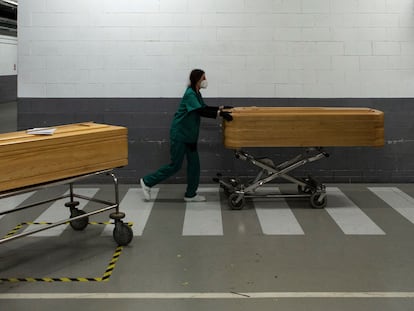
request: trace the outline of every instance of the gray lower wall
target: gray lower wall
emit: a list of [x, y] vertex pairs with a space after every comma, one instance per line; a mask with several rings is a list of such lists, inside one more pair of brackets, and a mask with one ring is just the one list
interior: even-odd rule
[[0, 76], [0, 104], [2, 103], [16, 101], [17, 99], [17, 75], [8, 75], [6, 76]]
[[[180, 99], [176, 98], [130, 98], [83, 99], [75, 98], [60, 99], [46, 98], [18, 98], [18, 128], [23, 129], [42, 126], [49, 126], [88, 121], [126, 126], [129, 131], [129, 165], [117, 171], [117, 175], [122, 183], [135, 183], [138, 178], [169, 162], [169, 126]], [[353, 99], [304, 99], [298, 98], [280, 99], [276, 98], [266, 99], [244, 98], [207, 98], [206, 103], [210, 105], [253, 106], [322, 106], [367, 107], [382, 110], [385, 114], [385, 146], [381, 148], [372, 148], [368, 147], [326, 148], [331, 157], [312, 163], [295, 170], [291, 175], [300, 176], [311, 174], [322, 182], [354, 183], [365, 182], [414, 182], [414, 99]], [[256, 172], [255, 167], [235, 158], [233, 152], [223, 147], [219, 120], [203, 119], [199, 143], [201, 163], [201, 183], [210, 183], [217, 172], [232, 176], [253, 176]], [[301, 152], [302, 148], [257, 148], [248, 150], [254, 155], [270, 157], [278, 164]], [[167, 183], [185, 183], [185, 165], [180, 173], [164, 182]]]

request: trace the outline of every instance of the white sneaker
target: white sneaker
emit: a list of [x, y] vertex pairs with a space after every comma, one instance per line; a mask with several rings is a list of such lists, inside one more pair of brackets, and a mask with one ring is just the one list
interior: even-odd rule
[[145, 185], [145, 184], [142, 178], [140, 179], [140, 183], [144, 196], [145, 200], [149, 201], [151, 198], [151, 188]]
[[184, 197], [184, 201], [189, 202], [202, 202], [206, 201], [206, 197], [198, 194], [194, 195], [196, 196], [190, 198], [188, 197]]

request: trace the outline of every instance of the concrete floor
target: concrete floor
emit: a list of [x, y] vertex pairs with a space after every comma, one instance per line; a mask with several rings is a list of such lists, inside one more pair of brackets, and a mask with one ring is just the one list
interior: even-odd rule
[[[241, 212], [228, 209], [226, 198], [216, 185], [203, 185], [199, 191], [208, 197], [208, 202], [187, 204], [181, 200], [185, 185], [160, 185], [154, 201], [145, 202], [137, 185], [121, 185], [121, 208], [127, 213], [126, 221], [133, 222], [134, 240], [122, 250], [109, 279], [103, 282], [43, 282], [16, 282], [4, 281], [0, 283], [0, 306], [20, 310], [38, 302], [44, 310], [52, 310], [59, 304], [68, 308], [79, 307], [85, 310], [117, 306], [127, 310], [141, 307], [146, 310], [212, 310], [246, 310], [253, 307], [259, 310], [272, 310], [276, 307], [292, 310], [406, 310], [414, 308], [414, 246], [411, 239], [414, 233], [414, 186], [410, 184], [390, 185], [328, 185], [328, 208], [320, 210], [310, 209], [307, 200], [265, 199], [250, 201]], [[117, 246], [103, 224], [89, 225], [84, 231], [74, 231], [67, 225], [43, 232], [44, 236], [31, 236], [3, 244], [0, 248], [0, 278], [91, 278], [103, 276]], [[29, 210], [7, 215], [0, 219], [0, 235], [4, 236], [19, 223], [49, 221], [68, 212], [63, 206], [64, 201], [57, 201]], [[35, 192], [26, 198], [15, 198], [15, 207], [67, 191], [63, 186]], [[110, 200], [113, 192], [109, 185], [79, 185], [79, 191]], [[108, 221], [108, 212], [91, 217], [94, 222]], [[81, 208], [88, 211], [97, 208], [97, 204], [85, 201]], [[280, 227], [274, 233], [268, 232], [271, 222]], [[276, 215], [283, 217], [284, 226], [271, 218]], [[289, 190], [289, 186], [285, 185], [283, 191]], [[82, 295], [91, 293], [90, 297]]]
[[[414, 233], [414, 185], [354, 184], [328, 185], [328, 206], [324, 209], [311, 209], [305, 199], [253, 199], [240, 211], [229, 210], [225, 196], [216, 185], [202, 185], [199, 191], [209, 199], [206, 203], [185, 203], [182, 199], [185, 186], [164, 184], [154, 190], [154, 200], [145, 203], [138, 185], [120, 185], [121, 208], [126, 214], [126, 221], [133, 223], [134, 238], [128, 246], [118, 249], [112, 237], [113, 225], [100, 224], [109, 220], [107, 212], [90, 217], [91, 224], [83, 231], [74, 231], [68, 224], [0, 245], [0, 310], [22, 310], [36, 306], [45, 310], [72, 310], [76, 308], [82, 310], [201, 310], [390, 310], [412, 310], [414, 306], [414, 245], [411, 240]], [[41, 222], [67, 218], [68, 212], [64, 205], [65, 200], [58, 200], [31, 209], [0, 216], [0, 238], [24, 222]], [[0, 200], [0, 212], [66, 193], [67, 187], [60, 186]], [[106, 200], [113, 200], [112, 186], [83, 184], [76, 187], [76, 192]], [[0, 105], [1, 132], [14, 131], [16, 113], [15, 104], [5, 105]], [[89, 211], [99, 208], [99, 204], [81, 200], [80, 208]], [[23, 225], [15, 234], [41, 226], [41, 224]], [[281, 192], [294, 191], [291, 185], [280, 185]], [[100, 281], [104, 275], [109, 275], [106, 281]]]

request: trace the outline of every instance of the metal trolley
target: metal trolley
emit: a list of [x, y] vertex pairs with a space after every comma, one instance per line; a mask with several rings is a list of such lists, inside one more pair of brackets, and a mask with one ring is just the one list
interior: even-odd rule
[[[237, 178], [225, 178], [219, 173], [213, 180], [219, 183], [220, 187], [224, 189], [224, 193], [228, 196], [228, 203], [231, 209], [239, 210], [244, 207], [246, 198], [309, 198], [309, 202], [312, 208], [323, 208], [327, 205], [326, 186], [318, 182], [310, 176], [303, 178], [296, 178], [287, 174], [293, 170], [308, 163], [316, 161], [330, 156], [321, 148], [306, 148], [305, 152], [295, 157], [276, 166], [270, 158], [256, 158], [247, 152], [240, 150], [235, 150], [235, 158], [246, 161], [259, 168], [259, 172], [253, 180], [243, 183]], [[260, 193], [256, 192], [257, 188], [277, 178], [281, 178], [297, 185], [298, 193], [294, 194], [264, 193]]]
[[[74, 230], [83, 230], [88, 226], [90, 216], [110, 210], [115, 210], [110, 214], [110, 218], [114, 221], [113, 239], [121, 246], [125, 246], [129, 244], [133, 237], [133, 232], [129, 225], [121, 221], [125, 217], [125, 213], [119, 211], [119, 196], [118, 181], [111, 169], [73, 177], [31, 186], [19, 189], [16, 189], [4, 192], [0, 192], [0, 199], [1, 199], [29, 192], [43, 189], [59, 185], [69, 185], [69, 194], [56, 197], [13, 209], [8, 210], [0, 213], [0, 216], [30, 208], [65, 198], [69, 198], [68, 202], [64, 204], [70, 210], [70, 218], [53, 223], [44, 227], [10, 236], [0, 239], [0, 244], [4, 243], [61, 225], [69, 223]], [[76, 182], [94, 176], [100, 175], [104, 174], [112, 178], [114, 189], [114, 202], [106, 201], [74, 193], [73, 184]], [[78, 198], [91, 201], [104, 205], [105, 207], [88, 213], [77, 208], [79, 202], [74, 199]]]

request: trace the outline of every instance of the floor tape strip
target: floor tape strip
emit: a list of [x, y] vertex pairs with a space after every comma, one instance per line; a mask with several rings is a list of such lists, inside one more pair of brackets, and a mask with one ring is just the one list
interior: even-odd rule
[[[8, 282], [12, 283], [21, 282], [97, 282], [108, 281], [122, 252], [123, 248], [122, 246], [118, 246], [113, 254], [111, 259], [102, 277], [63, 277], [57, 278], [45, 277], [41, 278], [35, 277], [11, 278], [0, 278], [0, 282]], [[32, 225], [48, 225], [54, 223], [44, 222], [23, 222], [19, 224], [9, 232], [7, 234], [5, 237], [9, 237], [15, 234], [25, 226]], [[90, 222], [87, 224], [94, 225], [103, 225], [114, 224], [111, 222]], [[126, 223], [132, 228], [133, 223]]]

